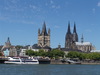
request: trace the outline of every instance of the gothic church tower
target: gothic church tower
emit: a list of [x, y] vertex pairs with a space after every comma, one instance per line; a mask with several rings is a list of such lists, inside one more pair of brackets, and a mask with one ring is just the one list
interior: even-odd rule
[[38, 33], [38, 46], [43, 47], [50, 47], [50, 28], [47, 33], [45, 21], [43, 25], [42, 31], [41, 32], [39, 28]]
[[73, 39], [72, 34], [70, 30], [70, 21], [68, 24], [68, 28], [65, 38], [65, 48], [72, 48], [72, 43]]
[[76, 24], [74, 23], [73, 35], [73, 40], [74, 42], [78, 42], [78, 35], [76, 31]]
[[70, 28], [70, 21], [68, 24], [68, 30], [65, 37], [65, 48], [72, 49], [76, 49], [75, 41], [76, 42], [78, 42], [78, 36], [76, 30], [76, 26], [74, 22], [74, 26], [73, 33], [71, 33]]

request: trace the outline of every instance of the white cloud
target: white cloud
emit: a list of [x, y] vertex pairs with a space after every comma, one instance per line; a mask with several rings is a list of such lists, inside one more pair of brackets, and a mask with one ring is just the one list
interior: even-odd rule
[[95, 13], [96, 9], [94, 8], [93, 7], [92, 12]]
[[13, 3], [16, 4], [19, 0], [10, 0], [12, 4]]
[[33, 5], [29, 5], [29, 8], [36, 11], [40, 11], [40, 7]]
[[61, 6], [52, 5], [51, 8], [54, 8], [59, 9], [60, 7]]
[[92, 32], [92, 30], [88, 29], [86, 29], [85, 32]]
[[97, 6], [100, 7], [100, 2], [98, 2]]
[[37, 6], [33, 5], [29, 5], [29, 7], [33, 9], [37, 9]]
[[58, 28], [57, 29], [61, 27], [57, 25], [55, 25], [54, 28]]
[[53, 4], [54, 3], [53, 0], [50, 0], [50, 4]]

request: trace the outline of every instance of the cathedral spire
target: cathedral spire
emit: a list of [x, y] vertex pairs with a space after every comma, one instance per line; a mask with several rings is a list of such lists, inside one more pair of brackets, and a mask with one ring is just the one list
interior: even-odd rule
[[45, 22], [44, 22], [42, 30], [42, 34], [47, 35], [46, 25]]
[[11, 44], [10, 43], [10, 38], [8, 36], [7, 43]]
[[5, 46], [8, 47], [12, 46], [11, 45], [9, 36], [6, 43], [5, 41]]
[[71, 34], [70, 27], [70, 22], [68, 22], [68, 29], [67, 34]]
[[74, 21], [74, 28], [73, 33], [76, 33], [76, 25]]
[[48, 30], [48, 35], [50, 35], [50, 27]]
[[38, 35], [40, 35], [40, 27], [38, 30]]
[[81, 42], [82, 44], [84, 42], [84, 38], [82, 33]]

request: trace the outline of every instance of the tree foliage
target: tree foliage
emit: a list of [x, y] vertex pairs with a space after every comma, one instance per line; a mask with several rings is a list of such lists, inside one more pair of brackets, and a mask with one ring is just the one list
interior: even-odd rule
[[19, 49], [23, 48], [23, 46], [19, 45], [18, 45], [14, 48]]
[[30, 50], [26, 50], [26, 55], [33, 56], [41, 56], [46, 57], [46, 56], [51, 58], [55, 57], [54, 58], [64, 57], [65, 53], [63, 51], [59, 50], [53, 50], [46, 52], [43, 50], [36, 51]]
[[4, 53], [0, 52], [0, 56], [3, 56], [3, 54]]
[[74, 51], [69, 52], [66, 56], [66, 57], [73, 58], [79, 58], [81, 60], [87, 59], [94, 60], [100, 60], [100, 53], [95, 53], [97, 52], [93, 53], [82, 53]]
[[55, 50], [50, 51], [48, 54], [49, 57], [53, 58], [54, 57], [55, 58], [64, 57], [65, 53], [63, 51], [54, 49]]

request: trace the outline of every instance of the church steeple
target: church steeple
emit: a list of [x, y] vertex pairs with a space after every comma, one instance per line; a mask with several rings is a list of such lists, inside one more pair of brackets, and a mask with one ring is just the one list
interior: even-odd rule
[[82, 44], [84, 42], [84, 38], [82, 33], [81, 42]]
[[78, 35], [76, 29], [76, 25], [74, 21], [74, 25], [73, 34], [73, 40], [74, 42], [78, 42]]
[[47, 35], [46, 25], [45, 22], [44, 22], [42, 30], [42, 35]]
[[[50, 47], [50, 30], [49, 28], [47, 33], [45, 21], [42, 28], [42, 30], [41, 32], [39, 28], [38, 33], [38, 46], [43, 47], [41, 48], [46, 47], [48, 47], [46, 46]], [[39, 36], [39, 34], [40, 34], [40, 35]]]
[[6, 43], [10, 45], [11, 45], [10, 40], [9, 36]]
[[38, 35], [40, 35], [40, 27], [38, 30]]
[[50, 35], [50, 27], [48, 30], [48, 35]]
[[67, 34], [71, 34], [70, 27], [70, 22], [68, 22], [68, 29]]
[[76, 25], [74, 21], [74, 28], [73, 33], [76, 33]]

